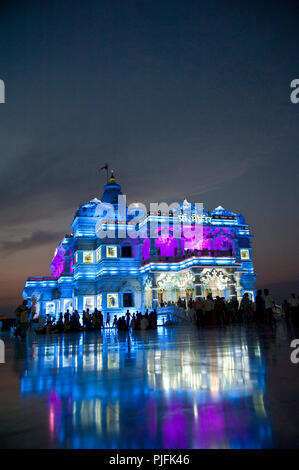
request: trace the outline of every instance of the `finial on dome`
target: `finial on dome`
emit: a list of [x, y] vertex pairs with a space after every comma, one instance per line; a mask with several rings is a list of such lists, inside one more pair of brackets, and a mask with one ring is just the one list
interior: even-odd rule
[[114, 174], [114, 170], [111, 169], [111, 174], [109, 179], [109, 183], [115, 183], [116, 180]]

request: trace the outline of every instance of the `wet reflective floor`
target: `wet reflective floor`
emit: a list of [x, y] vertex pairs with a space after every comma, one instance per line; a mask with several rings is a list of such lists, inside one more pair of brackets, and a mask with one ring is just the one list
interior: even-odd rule
[[189, 326], [168, 328], [160, 326], [157, 331], [139, 332], [123, 332], [111, 331], [65, 335], [39, 336], [32, 334], [26, 341], [16, 340], [8, 334], [0, 334], [5, 343], [6, 363], [0, 365], [0, 448], [185, 448], [299, 448], [299, 364], [292, 364], [290, 343], [293, 338], [299, 337], [299, 333], [283, 322], [274, 327], [245, 327], [237, 325], [224, 328], [197, 330]]

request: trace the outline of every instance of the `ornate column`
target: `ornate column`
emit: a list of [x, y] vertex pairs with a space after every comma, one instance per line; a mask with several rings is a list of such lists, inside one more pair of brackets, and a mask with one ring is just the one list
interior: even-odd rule
[[196, 278], [194, 286], [195, 286], [195, 296], [198, 297], [202, 297], [202, 286], [200, 280], [200, 276], [198, 275], [196, 275]]
[[238, 272], [235, 273], [236, 284], [237, 298], [239, 302], [242, 300], [242, 292], [241, 277], [242, 273]]
[[153, 276], [152, 281], [152, 308], [155, 309], [157, 308], [159, 304], [158, 297], [158, 285], [157, 287], [155, 276]]
[[233, 275], [231, 275], [230, 278], [230, 282], [229, 286], [230, 292], [230, 297], [232, 297], [236, 296], [235, 280]]

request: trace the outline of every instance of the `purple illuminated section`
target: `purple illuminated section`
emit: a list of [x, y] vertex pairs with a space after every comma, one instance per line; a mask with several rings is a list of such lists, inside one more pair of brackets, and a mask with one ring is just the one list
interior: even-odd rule
[[233, 236], [232, 232], [228, 229], [213, 229], [210, 227], [203, 227], [203, 237], [199, 238], [195, 236], [192, 238], [187, 239], [186, 237], [182, 237], [182, 249], [196, 250], [233, 250]]
[[200, 236], [195, 232], [192, 236], [192, 231], [194, 231], [192, 226], [184, 226], [184, 232], [182, 233], [188, 233], [188, 236], [183, 235], [181, 239], [181, 244], [182, 250], [187, 250], [187, 249], [192, 251], [195, 250], [201, 250], [205, 248], [205, 244], [206, 240], [204, 233], [204, 228], [203, 228], [201, 236]]
[[222, 228], [216, 228], [218, 229], [213, 229], [211, 233], [212, 247], [211, 249], [216, 250], [232, 250], [232, 254], [234, 251], [234, 245], [233, 240], [234, 236], [231, 230]]
[[[171, 235], [163, 233], [159, 233], [158, 237], [155, 240], [155, 247], [159, 250], [160, 256], [167, 256], [172, 257], [176, 256], [178, 245], [178, 241]], [[142, 249], [142, 256], [144, 260], [148, 259], [150, 256], [150, 239], [146, 238], [143, 244]]]
[[150, 256], [150, 239], [148, 238], [146, 238], [142, 246], [142, 256], [143, 260], [147, 260]]
[[155, 241], [156, 248], [160, 249], [159, 250], [160, 256], [166, 256], [172, 257], [176, 256], [176, 252], [178, 247], [178, 243], [176, 239], [171, 237], [172, 236], [164, 237], [163, 236], [158, 238]]
[[[58, 246], [57, 251], [53, 259], [51, 264], [50, 269], [52, 272], [52, 277], [57, 278], [61, 276], [61, 275], [65, 270], [66, 266], [65, 253], [66, 253], [64, 248], [63, 248], [62, 245]], [[74, 250], [70, 250], [69, 254], [70, 266], [70, 271], [72, 274], [73, 270], [73, 259], [72, 255]]]
[[[220, 228], [203, 227], [202, 237], [198, 237], [196, 233], [192, 236], [192, 226], [187, 227], [190, 232], [191, 236], [188, 238], [184, 236], [181, 237], [181, 249], [184, 250], [220, 250], [218, 251], [232, 250], [232, 255], [234, 251], [233, 235], [232, 230]], [[155, 245], [159, 250], [159, 254], [163, 257], [174, 257], [177, 255], [178, 245], [178, 240], [171, 235], [173, 234], [160, 234], [155, 240]], [[146, 237], [142, 249], [143, 260], [149, 259], [150, 255], [150, 239]]]
[[65, 268], [65, 252], [64, 248], [60, 245], [57, 249], [57, 251], [52, 261], [50, 268], [52, 272], [52, 276], [58, 278], [63, 272]]

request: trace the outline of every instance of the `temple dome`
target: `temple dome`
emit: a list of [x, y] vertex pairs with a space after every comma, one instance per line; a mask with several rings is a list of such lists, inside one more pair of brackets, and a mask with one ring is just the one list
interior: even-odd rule
[[101, 199], [103, 203], [117, 204], [118, 202], [118, 196], [122, 194], [121, 190], [121, 186], [116, 183], [110, 183], [104, 186], [104, 191]]
[[92, 217], [94, 216], [99, 204], [101, 204], [101, 202], [99, 199], [95, 198], [90, 201], [84, 204], [79, 207], [76, 213], [76, 217]]
[[120, 185], [116, 183], [114, 175], [113, 170], [111, 170], [111, 175], [108, 182], [104, 187], [104, 191], [101, 200], [95, 198], [84, 204], [80, 206], [76, 212], [75, 217], [100, 217], [105, 213], [106, 207], [108, 211], [109, 209], [108, 203], [116, 206], [118, 203], [118, 196], [122, 194]]

